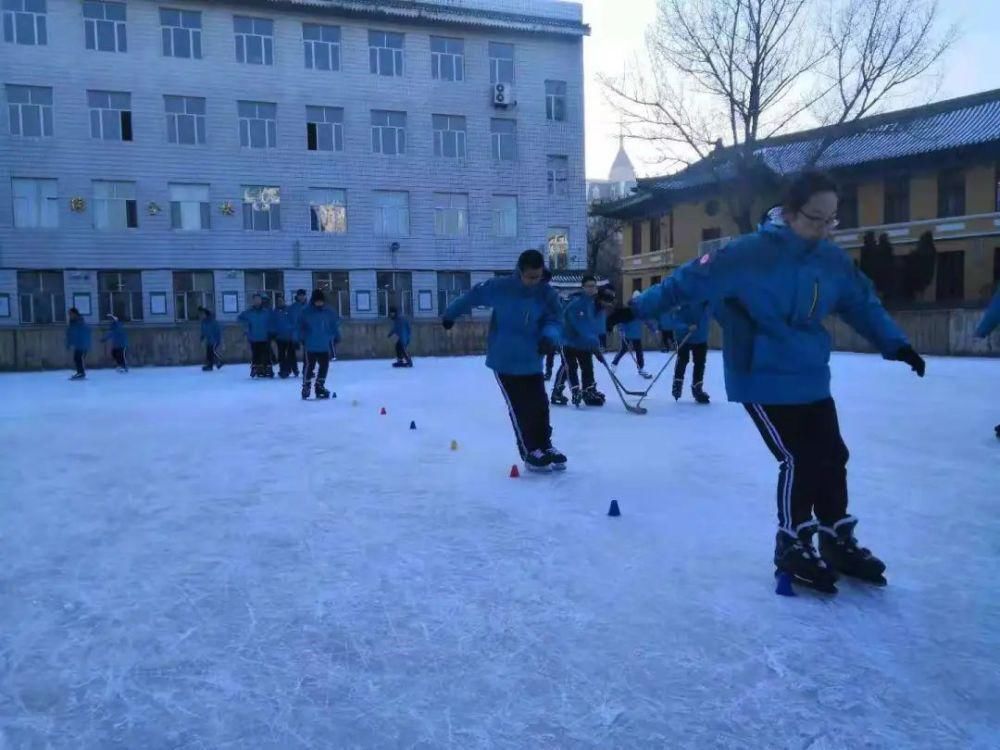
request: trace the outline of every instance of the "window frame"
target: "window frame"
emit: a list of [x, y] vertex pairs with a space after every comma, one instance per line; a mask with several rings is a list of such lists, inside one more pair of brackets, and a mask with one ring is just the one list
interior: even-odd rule
[[[130, 229], [138, 229], [138, 202], [136, 196], [136, 181], [106, 180], [92, 180], [93, 202], [93, 229], [100, 231], [126, 231]], [[121, 189], [131, 187], [131, 198], [114, 196], [102, 197], [97, 196], [99, 185], [114, 186], [110, 189], [115, 192]], [[118, 216], [118, 209], [112, 214], [112, 203], [123, 203], [120, 210], [124, 220], [124, 226], [114, 225], [110, 218]], [[109, 221], [104, 227], [98, 224], [100, 213], [97, 205], [102, 202], [110, 204], [103, 209]]]
[[[13, 0], [20, 3], [20, 8], [12, 8], [2, 7], [3, 42], [25, 46], [47, 46], [47, 0], [34, 0], [41, 3], [43, 9], [40, 11], [27, 9], [26, 0]], [[30, 23], [32, 38], [30, 42], [21, 39], [20, 33], [25, 27], [18, 21], [25, 16], [31, 16]]]
[[[375, 29], [368, 29], [369, 68], [370, 74], [382, 77], [396, 78], [405, 76], [405, 34], [400, 32], [387, 31]], [[398, 37], [399, 47], [392, 44]], [[386, 67], [391, 68], [390, 72], [384, 72]], [[391, 58], [391, 66], [387, 62], [387, 58]]]
[[[465, 51], [464, 38], [435, 35], [430, 35], [430, 43], [432, 80], [436, 80], [451, 83], [465, 81]], [[451, 71], [450, 77], [443, 74], [445, 69], [444, 64], [446, 57]], [[444, 49], [435, 49], [435, 43], [443, 43]], [[449, 48], [455, 42], [460, 49], [456, 51]]]
[[[467, 118], [463, 115], [432, 114], [432, 132], [434, 156], [437, 158], [463, 160], [467, 159]], [[455, 155], [451, 156], [446, 153], [449, 142], [454, 139], [454, 147]], [[444, 128], [439, 128], [440, 118], [444, 118]], [[452, 128], [453, 125], [459, 124], [459, 120], [462, 128]], [[452, 132], [456, 135], [451, 137]]]
[[[123, 322], [144, 321], [142, 278], [142, 271], [132, 270], [98, 270], [97, 277], [100, 320], [104, 320], [112, 312]], [[107, 280], [117, 277], [116, 289], [105, 288]], [[119, 300], [126, 303], [125, 308], [119, 308], [115, 301]], [[128, 288], [135, 285], [139, 288]], [[138, 282], [133, 284], [127, 282]], [[122, 297], [117, 295], [128, 295]]]
[[[270, 185], [245, 185], [241, 186], [243, 196], [242, 205], [243, 230], [247, 232], [274, 232], [281, 231], [280, 192], [280, 186]], [[253, 192], [259, 192], [264, 190], [273, 191], [272, 195], [274, 200], [268, 204], [266, 209], [262, 208], [258, 209], [255, 205], [256, 201], [252, 195]], [[257, 226], [259, 217], [267, 216], [267, 228], [261, 228]]]
[[[343, 188], [323, 187], [309, 187], [308, 192], [310, 215], [310, 231], [322, 234], [345, 235], [348, 231], [348, 217], [347, 190]], [[328, 208], [341, 209], [334, 212], [340, 216], [333, 219], [334, 229], [323, 229], [324, 223], [320, 219], [319, 213], [316, 209], [324, 206]], [[315, 202], [315, 193], [322, 192], [339, 193], [339, 204], [335, 199], [324, 204]]]
[[[251, 100], [237, 100], [238, 129], [241, 149], [265, 151], [271, 149], [277, 148], [277, 103]], [[254, 145], [254, 125], [258, 122], [263, 123], [264, 146]], [[245, 114], [244, 105], [252, 105], [254, 109], [254, 115]], [[261, 107], [270, 107], [271, 116], [261, 115]]]
[[[408, 238], [410, 234], [410, 191], [375, 190], [373, 199], [374, 207], [374, 236], [381, 238]], [[405, 203], [401, 206], [391, 206], [379, 205], [379, 197], [385, 197], [389, 196], [404, 197]], [[393, 227], [389, 227], [386, 221], [387, 211], [395, 212], [396, 219]], [[399, 226], [405, 222], [405, 227], [400, 230]], [[403, 221], [399, 221], [402, 216]]]
[[[434, 229], [435, 237], [439, 239], [458, 239], [467, 238], [470, 232], [469, 223], [469, 193], [434, 192], [432, 196], [433, 201]], [[455, 205], [456, 201], [460, 205]]]
[[[193, 322], [198, 321], [200, 317], [197, 307], [201, 306], [213, 310], [215, 290], [214, 271], [202, 269], [199, 270], [173, 270], [172, 275], [172, 289], [174, 297], [174, 319], [178, 322]], [[198, 289], [195, 280], [196, 276], [209, 279], [209, 290]], [[186, 274], [191, 277], [190, 289], [179, 288], [178, 279]]]
[[[515, 83], [515, 45], [511, 43], [489, 41], [488, 46], [488, 53], [490, 69], [490, 84], [504, 83], [511, 84]], [[501, 57], [498, 53], [508, 51], [500, 48], [509, 48], [510, 57]], [[508, 78], [503, 77], [509, 63], [509, 74]]]
[[[407, 116], [406, 111], [390, 110], [378, 110], [374, 109], [370, 111], [371, 127], [371, 141], [372, 153], [387, 156], [406, 156], [406, 138]], [[393, 143], [395, 150], [390, 153], [385, 150], [387, 142]], [[394, 116], [402, 116], [402, 125], [392, 123]], [[385, 123], [376, 123], [376, 119], [385, 115]]]
[[[131, 92], [88, 89], [86, 93], [90, 124], [91, 139], [103, 141], [129, 143], [134, 142], [133, 115], [131, 96]], [[114, 97], [127, 97], [126, 108], [114, 105]], [[107, 137], [108, 129], [117, 127], [117, 137]], [[94, 104], [95, 99], [102, 96], [106, 98], [107, 104]], [[109, 116], [105, 113], [118, 113], [111, 122], [107, 121]]]
[[[84, 0], [83, 5], [85, 40], [85, 49], [92, 51], [122, 53], [127, 53], [127, 3], [114, 0]], [[102, 45], [102, 31], [108, 24], [111, 28], [111, 36], [114, 41], [114, 49], [105, 49]], [[120, 9], [122, 18], [108, 18], [110, 10]], [[96, 10], [97, 6], [101, 8], [102, 13], [100, 17], [88, 14], [88, 10]]]
[[[491, 208], [492, 214], [493, 236], [497, 238], [517, 238], [519, 231], [519, 201], [517, 195], [495, 194], [492, 197]], [[503, 219], [505, 208], [497, 206], [497, 198], [510, 199], [513, 201], [513, 233], [503, 233], [499, 231], [503, 223], [510, 223]]]
[[[187, 146], [204, 146], [207, 142], [207, 99], [204, 97], [163, 94], [167, 136], [167, 142], [172, 145]], [[190, 142], [181, 139], [182, 133], [182, 124], [187, 118], [191, 118], [194, 140]], [[184, 112], [176, 112], [169, 109], [172, 103], [176, 104], [177, 99], [182, 104]], [[191, 111], [192, 105], [200, 106], [201, 112]]]
[[[339, 72], [341, 68], [342, 27], [338, 25], [302, 22], [302, 35], [305, 69], [325, 72]], [[318, 49], [323, 49], [329, 67], [323, 67], [316, 65]], [[326, 30], [335, 30], [336, 40], [322, 38]], [[319, 38], [313, 39], [306, 36], [307, 32], [314, 29], [318, 32]]]
[[[161, 56], [177, 59], [202, 59], [202, 11], [161, 6], [159, 12], [161, 35]], [[177, 40], [186, 36], [188, 55], [177, 54]], [[177, 24], [169, 22], [167, 14], [177, 13]], [[185, 21], [191, 17], [195, 17], [192, 22], [198, 25], [188, 25]]]
[[[546, 120], [550, 122], [566, 122], [568, 118], [567, 93], [567, 82], [553, 79], [545, 80], [546, 106]], [[561, 91], [549, 91], [553, 88], [557, 89], [561, 87]], [[559, 116], [561, 108], [561, 117]]]
[[[274, 32], [275, 24], [274, 19], [258, 16], [250, 16], [239, 14], [233, 14], [233, 28], [236, 60], [239, 64], [269, 67], [274, 65], [274, 57], [275, 37]], [[257, 44], [258, 39], [260, 47], [260, 61], [250, 58], [250, 43]], [[250, 30], [240, 30], [239, 25], [243, 22], [249, 22]], [[267, 32], [258, 29], [258, 24], [262, 27], [267, 28]]]
[[[306, 105], [306, 138], [308, 151], [329, 152], [344, 152], [344, 108], [322, 105]], [[320, 148], [326, 129], [329, 128], [329, 136], [330, 148]], [[314, 119], [317, 114], [321, 116], [322, 120]]]
[[[65, 324], [67, 307], [66, 302], [65, 279], [63, 271], [43, 270], [16, 270], [16, 277], [19, 315], [21, 324], [38, 325], [52, 325]], [[30, 277], [37, 283], [30, 284], [24, 283]], [[52, 282], [53, 288], [47, 288], [46, 280]], [[50, 315], [37, 315], [39, 311], [46, 312]], [[25, 316], [27, 302], [29, 314]]]
[[569, 163], [568, 156], [551, 154], [546, 156], [547, 194], [554, 197], [569, 197]]
[[[53, 137], [54, 127], [54, 92], [52, 87], [15, 84], [4, 84], [4, 91], [7, 102], [9, 123], [8, 132], [13, 138], [40, 139]], [[38, 117], [39, 135], [25, 134], [26, 110], [30, 115], [31, 109], [38, 109]], [[23, 95], [27, 97], [27, 101], [12, 101], [12, 94], [19, 98]], [[49, 100], [36, 102], [35, 97]], [[18, 127], [15, 133], [15, 122]]]
[[[508, 162], [513, 163], [517, 161], [517, 133], [516, 120], [511, 118], [491, 118], [490, 123], [491, 153], [494, 162]], [[503, 158], [505, 137], [510, 139], [510, 146], [511, 158]], [[495, 130], [495, 125], [499, 123], [510, 123], [510, 128], [509, 132], [504, 132]]]
[[[12, 225], [15, 229], [40, 230], [59, 229], [59, 187], [57, 178], [20, 177], [11, 176], [12, 213]], [[22, 188], [30, 186], [34, 194], [28, 197], [28, 206], [35, 208], [31, 213], [32, 224], [18, 224], [18, 200], [27, 197], [18, 195], [19, 182]], [[54, 187], [54, 195], [44, 195], [44, 187]], [[46, 223], [46, 217], [54, 219], [54, 223]], [[19, 215], [25, 216], [26, 212], [22, 210]]]
[[[184, 232], [207, 231], [211, 229], [211, 210], [210, 183], [186, 183], [172, 182], [167, 184], [170, 198], [170, 218], [172, 231]], [[174, 188], [204, 188], [205, 199], [197, 201], [191, 200], [174, 200]], [[185, 215], [184, 204], [197, 205], [199, 220], [197, 228], [185, 228], [182, 223]]]

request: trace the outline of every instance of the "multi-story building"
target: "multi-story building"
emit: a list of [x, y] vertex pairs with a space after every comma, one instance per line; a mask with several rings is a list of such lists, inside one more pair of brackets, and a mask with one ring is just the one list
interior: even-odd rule
[[587, 33], [579, 4], [550, 0], [251, 0], [3, 0], [0, 78], [5, 105], [0, 112], [0, 325], [60, 323], [71, 305], [93, 322], [112, 312], [124, 320], [165, 323], [195, 319], [198, 304], [216, 308], [220, 320], [233, 320], [254, 292], [326, 288], [344, 316], [374, 319], [394, 304], [418, 318], [436, 316], [453, 297], [484, 278], [511, 271], [519, 251], [542, 247], [554, 269], [582, 269], [586, 262], [582, 39]]
[[[988, 298], [1000, 280], [1000, 89], [868, 118], [834, 128], [822, 128], [760, 141], [754, 154], [771, 179], [763, 178], [753, 214], [755, 218], [780, 199], [780, 179], [801, 170], [812, 155], [822, 152], [814, 166], [831, 172], [838, 181], [841, 198], [835, 241], [858, 258], [865, 234], [887, 235], [898, 255], [910, 253], [923, 233], [931, 231], [937, 251], [936, 276], [919, 301], [947, 303], [971, 302]], [[592, 211], [625, 221], [622, 265], [626, 294], [649, 287], [680, 265], [740, 233], [728, 209], [725, 181], [716, 176], [726, 173], [726, 149], [674, 175], [640, 180], [636, 194], [620, 201], [593, 207]]]

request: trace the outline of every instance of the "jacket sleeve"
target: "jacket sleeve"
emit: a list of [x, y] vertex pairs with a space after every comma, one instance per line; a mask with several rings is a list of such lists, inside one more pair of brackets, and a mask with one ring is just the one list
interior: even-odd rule
[[882, 305], [875, 292], [872, 284], [865, 275], [851, 264], [848, 274], [842, 287], [836, 310], [839, 315], [848, 325], [865, 338], [882, 353], [884, 357], [889, 358], [896, 354], [901, 348], [909, 345], [908, 339], [892, 319]]
[[335, 345], [340, 343], [341, 339], [340, 322], [340, 316], [334, 312], [332, 314], [332, 324], [333, 342]]
[[469, 314], [474, 307], [487, 306], [493, 306], [495, 287], [496, 289], [495, 279], [489, 279], [476, 285], [469, 291], [452, 302], [445, 311], [443, 318], [447, 320], [454, 320], [462, 315]]
[[742, 243], [738, 242], [689, 261], [659, 284], [652, 287], [631, 302], [631, 306], [637, 318], [642, 319], [656, 318], [682, 305], [704, 303], [724, 294], [736, 272], [741, 251]]
[[985, 338], [1000, 324], [1000, 290], [998, 290], [992, 300], [983, 317], [977, 326], [975, 333], [976, 337]]

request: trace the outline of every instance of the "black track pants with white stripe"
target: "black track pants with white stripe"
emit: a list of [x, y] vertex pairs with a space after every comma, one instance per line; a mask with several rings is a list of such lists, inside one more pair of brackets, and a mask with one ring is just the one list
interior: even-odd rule
[[549, 408], [544, 379], [541, 373], [529, 375], [515, 375], [496, 373], [497, 380], [505, 399], [514, 429], [519, 452], [522, 459], [535, 450], [545, 450], [551, 447], [551, 428], [549, 418]]
[[793, 532], [803, 523], [815, 517], [822, 525], [831, 527], [847, 515], [848, 496], [846, 467], [849, 453], [840, 433], [836, 407], [832, 397], [821, 401], [805, 404], [783, 405], [744, 404], [747, 410], [780, 467], [777, 492], [778, 519], [780, 528]]

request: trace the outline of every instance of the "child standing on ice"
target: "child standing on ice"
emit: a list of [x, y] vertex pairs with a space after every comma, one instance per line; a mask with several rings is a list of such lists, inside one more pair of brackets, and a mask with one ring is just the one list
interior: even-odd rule
[[311, 296], [310, 305], [303, 310], [299, 317], [299, 333], [305, 349], [306, 363], [304, 367], [301, 396], [304, 401], [309, 398], [312, 378], [318, 364], [318, 371], [315, 384], [315, 395], [317, 399], [329, 399], [330, 393], [325, 387], [332, 349], [340, 340], [339, 317], [337, 313], [326, 306], [325, 296], [323, 290], [315, 289]]
[[676, 401], [681, 398], [687, 364], [693, 357], [692, 396], [698, 404], [710, 404], [710, 398], [703, 388], [703, 384], [707, 355], [709, 326], [707, 305], [684, 305], [673, 312], [672, 317], [674, 328], [672, 336], [677, 341], [679, 346], [676, 357], [672, 394]]
[[255, 293], [252, 298], [252, 306], [238, 315], [239, 322], [243, 325], [251, 348], [251, 378], [273, 378], [272, 352], [270, 347], [271, 325], [271, 311], [263, 305], [263, 299], [261, 294]]
[[[637, 318], [618, 324], [620, 347], [612, 362], [612, 368], [616, 368], [622, 358], [628, 354], [630, 350], [633, 352], [638, 374], [649, 380], [652, 376], [644, 370], [644, 356], [642, 340], [642, 321]], [[637, 298], [634, 294], [633, 299]]]
[[[780, 466], [777, 494], [778, 524], [774, 555], [776, 569], [805, 584], [833, 593], [838, 573], [884, 584], [884, 563], [858, 543], [854, 533], [858, 519], [848, 513], [847, 471], [848, 452], [840, 433], [836, 406], [830, 394], [831, 337], [821, 323], [827, 315], [837, 314], [890, 360], [905, 362], [922, 378], [926, 365], [883, 308], [869, 281], [828, 235], [837, 224], [838, 195], [835, 183], [825, 175], [809, 172], [792, 181], [784, 198], [781, 220], [687, 264], [633, 302], [632, 309], [616, 313], [613, 319], [645, 318], [681, 305], [709, 303], [724, 332], [724, 367], [728, 400], [743, 404]], [[818, 553], [812, 542], [818, 528], [820, 541]]]
[[544, 355], [557, 350], [561, 343], [560, 306], [557, 293], [543, 280], [544, 262], [541, 252], [531, 249], [520, 254], [514, 275], [494, 278], [478, 284], [451, 304], [444, 313], [441, 325], [449, 331], [458, 317], [470, 313], [474, 307], [493, 307], [488, 336], [486, 366], [493, 370], [508, 407], [517, 442], [518, 451], [528, 471], [565, 470], [567, 457], [552, 446], [550, 418], [542, 365]]
[[296, 368], [294, 342], [294, 331], [295, 319], [292, 314], [290, 307], [286, 306], [283, 294], [277, 293], [275, 297], [275, 305], [271, 313], [271, 331], [275, 338], [277, 347], [277, 356], [279, 368], [278, 376], [282, 379], [286, 379]]
[[400, 314], [397, 308], [391, 307], [389, 310], [389, 317], [392, 322], [392, 326], [387, 338], [395, 336], [396, 340], [395, 346], [396, 360], [392, 366], [397, 368], [412, 367], [413, 363], [407, 351], [411, 338], [411, 327], [410, 323], [406, 317]]
[[128, 334], [120, 320], [113, 314], [108, 314], [107, 317], [111, 322], [108, 330], [101, 339], [102, 343], [110, 341], [112, 345], [111, 352], [117, 366], [117, 372], [122, 373], [127, 373], [128, 369], [126, 361], [126, 353], [128, 342]]
[[213, 366], [219, 369], [224, 365], [218, 350], [221, 343], [221, 328], [210, 309], [199, 307], [199, 312], [201, 317], [200, 330], [200, 340], [204, 343], [206, 356], [203, 371], [212, 371]]
[[68, 312], [68, 323], [65, 336], [66, 348], [72, 350], [76, 373], [69, 379], [74, 380], [80, 380], [86, 378], [85, 363], [85, 357], [91, 346], [91, 333], [89, 325], [85, 322], [76, 307], [71, 307]]
[[[976, 337], [983, 338], [988, 337], [991, 333], [1000, 323], [1000, 289], [998, 289], [991, 302], [984, 314], [975, 331]], [[996, 437], [1000, 440], [1000, 423], [995, 428]]]
[[569, 302], [563, 314], [563, 324], [565, 343], [563, 350], [564, 361], [558, 371], [551, 396], [551, 404], [563, 406], [569, 403], [563, 391], [567, 378], [571, 387], [571, 400], [574, 406], [584, 403], [588, 406], [603, 406], [606, 398], [597, 390], [594, 374], [594, 354], [601, 358], [599, 336], [603, 322], [600, 312], [614, 307], [614, 292], [609, 289], [598, 290], [594, 278], [585, 276], [583, 291]]

